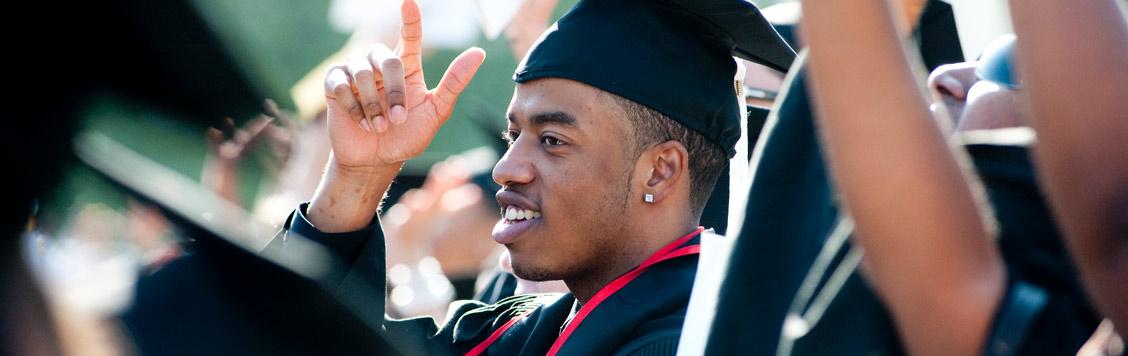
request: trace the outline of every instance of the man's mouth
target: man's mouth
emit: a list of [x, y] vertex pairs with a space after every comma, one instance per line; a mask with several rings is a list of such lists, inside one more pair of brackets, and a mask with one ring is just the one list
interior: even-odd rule
[[504, 189], [496, 194], [497, 201], [502, 208], [501, 218], [495, 226], [492, 235], [496, 243], [508, 245], [517, 242], [525, 233], [536, 226], [541, 224], [542, 212], [535, 207], [539, 206], [531, 200], [516, 192]]
[[542, 212], [511, 205], [505, 208], [503, 216], [504, 221], [509, 224], [527, 220], [537, 219], [541, 217], [541, 213]]

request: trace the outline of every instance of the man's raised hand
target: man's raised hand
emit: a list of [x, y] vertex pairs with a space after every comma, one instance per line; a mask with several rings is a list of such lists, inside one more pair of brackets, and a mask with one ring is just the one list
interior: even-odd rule
[[401, 163], [422, 153], [441, 126], [451, 115], [458, 96], [469, 82], [483, 61], [486, 54], [479, 48], [470, 48], [453, 60], [437, 87], [430, 90], [426, 87], [421, 60], [422, 27], [419, 7], [415, 0], [404, 0], [401, 10], [403, 24], [399, 43], [394, 51], [383, 47], [377, 47], [364, 57], [356, 57], [330, 68], [325, 77], [325, 91], [328, 107], [328, 122], [335, 163], [343, 167], [370, 168], [384, 167]]

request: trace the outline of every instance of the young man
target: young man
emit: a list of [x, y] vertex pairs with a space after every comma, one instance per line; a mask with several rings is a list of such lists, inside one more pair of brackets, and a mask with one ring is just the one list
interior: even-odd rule
[[[733, 85], [735, 69], [732, 53], [781, 71], [788, 67], [794, 54], [750, 3], [738, 0], [690, 1], [584, 0], [547, 31], [526, 56], [513, 77], [517, 84], [507, 116], [510, 147], [493, 172], [494, 180], [504, 188], [496, 195], [504, 216], [494, 229], [493, 238], [509, 250], [515, 275], [529, 280], [564, 280], [572, 293], [513, 297], [488, 306], [475, 303], [456, 304], [443, 328], [426, 319], [383, 322], [390, 340], [400, 341], [407, 352], [445, 353], [546, 354], [674, 353], [696, 267], [700, 212], [740, 135], [739, 109]], [[297, 233], [325, 244], [354, 265], [354, 273], [378, 284], [383, 280], [383, 240], [376, 215], [382, 196], [405, 161], [421, 153], [452, 111], [456, 99], [485, 57], [480, 49], [470, 49], [455, 59], [435, 90], [427, 90], [420, 62], [421, 18], [415, 1], [404, 2], [402, 40], [396, 51], [377, 51], [329, 70], [325, 80], [333, 154], [325, 176], [310, 205], [298, 208], [275, 246], [284, 246], [287, 233]], [[382, 308], [382, 298], [372, 308]]]

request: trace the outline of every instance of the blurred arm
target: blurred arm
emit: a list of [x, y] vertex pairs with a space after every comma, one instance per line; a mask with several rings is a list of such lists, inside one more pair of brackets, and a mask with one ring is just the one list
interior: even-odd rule
[[869, 277], [892, 312], [910, 354], [965, 355], [979, 353], [1005, 286], [1003, 263], [989, 237], [987, 224], [981, 213], [981, 199], [973, 190], [973, 180], [964, 175], [958, 153], [953, 152], [929, 110], [922, 84], [915, 76], [892, 15], [897, 8], [883, 1], [861, 0], [807, 0], [804, 4], [804, 30], [810, 45], [811, 84], [819, 113], [821, 129], [835, 179], [856, 222], [856, 239], [865, 249]]
[[1038, 134], [1038, 143], [1035, 148], [1037, 163], [1051, 205], [1065, 233], [1067, 242], [1089, 291], [1102, 311], [1113, 319], [1116, 325], [1128, 325], [1128, 213], [1128, 160], [1123, 156], [1128, 129], [1128, 28], [1115, 0], [1076, 1], [1060, 0], [1011, 0], [1014, 27], [1018, 35], [1018, 58], [1033, 116], [1033, 125]]
[[505, 36], [509, 43], [514, 58], [519, 62], [523, 59], [525, 55], [548, 27], [550, 18], [558, 0], [522, 0], [521, 4], [505, 31]]

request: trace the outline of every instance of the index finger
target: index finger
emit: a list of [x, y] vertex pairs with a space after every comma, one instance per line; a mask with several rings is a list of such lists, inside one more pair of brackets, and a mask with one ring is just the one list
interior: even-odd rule
[[420, 9], [416, 0], [404, 0], [401, 7], [402, 26], [401, 31], [401, 37], [397, 46], [397, 52], [403, 60], [406, 65], [416, 65], [421, 63], [421, 45], [423, 32], [421, 22], [422, 22]]

